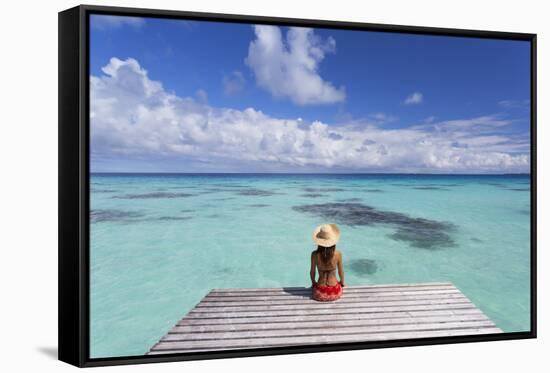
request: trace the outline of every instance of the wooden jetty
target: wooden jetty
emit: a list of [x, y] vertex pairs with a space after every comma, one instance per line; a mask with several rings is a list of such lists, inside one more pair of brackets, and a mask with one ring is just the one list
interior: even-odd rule
[[503, 333], [491, 320], [451, 283], [423, 283], [361, 286], [346, 286], [342, 298], [333, 302], [317, 302], [311, 298], [311, 289], [302, 287], [278, 288], [214, 289], [204, 298], [157, 343], [152, 347], [148, 354], [158, 354], [241, 349], [334, 343], [360, 342], [432, 337]]

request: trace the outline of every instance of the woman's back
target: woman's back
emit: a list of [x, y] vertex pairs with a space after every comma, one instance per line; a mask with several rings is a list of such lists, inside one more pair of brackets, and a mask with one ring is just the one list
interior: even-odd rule
[[340, 251], [335, 250], [331, 258], [327, 258], [326, 262], [322, 254], [316, 250], [312, 254], [315, 258], [315, 262], [319, 276], [317, 283], [320, 285], [325, 285], [332, 286], [338, 283], [336, 275], [336, 271], [340, 265], [342, 256]]

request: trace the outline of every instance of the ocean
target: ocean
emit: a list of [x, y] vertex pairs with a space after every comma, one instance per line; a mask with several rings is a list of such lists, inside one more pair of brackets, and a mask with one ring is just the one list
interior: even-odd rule
[[450, 281], [506, 332], [527, 331], [530, 326], [530, 175], [373, 175], [261, 174], [95, 174], [90, 175], [90, 354], [91, 358], [142, 355], [213, 288], [309, 286], [310, 252], [315, 249], [311, 236], [316, 225], [335, 222], [341, 228], [341, 239], [336, 247], [343, 253], [346, 285], [353, 285]]

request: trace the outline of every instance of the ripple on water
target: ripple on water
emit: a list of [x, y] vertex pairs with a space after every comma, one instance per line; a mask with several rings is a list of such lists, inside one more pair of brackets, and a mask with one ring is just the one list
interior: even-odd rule
[[412, 189], [421, 190], [427, 190], [434, 191], [432, 190], [445, 191], [449, 191], [449, 189], [437, 186], [417, 186], [412, 188]]
[[164, 221], [180, 221], [192, 219], [191, 217], [187, 216], [162, 216], [157, 219], [157, 220]]
[[301, 197], [312, 198], [319, 198], [324, 196], [323, 194], [319, 193], [305, 193], [300, 195]]
[[91, 192], [92, 194], [97, 193], [113, 193], [117, 192], [117, 190], [111, 189], [92, 189]]
[[95, 209], [90, 211], [90, 223], [111, 222], [130, 222], [140, 218], [144, 216], [144, 214], [140, 212], [136, 211], [129, 211], [114, 209]]
[[112, 197], [118, 199], [168, 199], [177, 198], [190, 197], [194, 194], [185, 193], [163, 192], [149, 192], [151, 193], [133, 194], [128, 194], [120, 195]]
[[333, 192], [344, 191], [347, 189], [337, 188], [319, 188], [308, 187], [304, 188], [301, 189], [306, 192], [310, 193], [329, 192]]
[[364, 201], [360, 198], [343, 198], [345, 199], [340, 199], [337, 201], [342, 202], [360, 202]]
[[242, 196], [272, 196], [280, 193], [277, 193], [269, 190], [254, 188], [243, 188], [241, 189], [237, 189], [236, 188], [235, 193]]

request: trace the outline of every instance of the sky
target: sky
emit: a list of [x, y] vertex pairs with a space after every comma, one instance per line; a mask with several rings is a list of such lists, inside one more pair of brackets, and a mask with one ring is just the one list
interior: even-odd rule
[[311, 28], [97, 15], [92, 15], [90, 26], [90, 127], [92, 172], [253, 172], [334, 173], [528, 173], [530, 169], [530, 44], [525, 41], [518, 41]]

